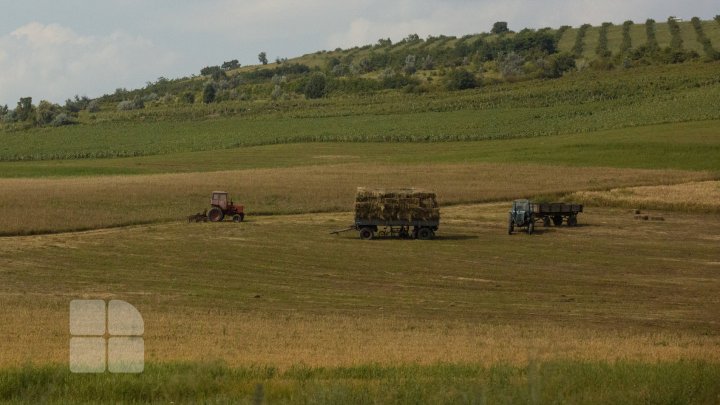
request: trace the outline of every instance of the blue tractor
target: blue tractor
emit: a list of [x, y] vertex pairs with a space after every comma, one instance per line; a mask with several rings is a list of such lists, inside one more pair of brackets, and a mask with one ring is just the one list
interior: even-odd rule
[[512, 234], [515, 227], [522, 228], [526, 228], [527, 234], [532, 234], [534, 230], [534, 224], [535, 220], [533, 208], [533, 204], [527, 199], [513, 200], [511, 211], [509, 212], [508, 225], [508, 234]]

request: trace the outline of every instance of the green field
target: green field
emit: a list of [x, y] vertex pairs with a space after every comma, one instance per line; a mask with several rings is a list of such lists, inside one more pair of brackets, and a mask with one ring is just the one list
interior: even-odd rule
[[720, 119], [715, 103], [720, 96], [720, 80], [717, 75], [718, 63], [674, 65], [603, 73], [586, 72], [557, 79], [507, 84], [460, 92], [445, 92], [416, 95], [395, 92], [314, 100], [291, 100], [282, 102], [250, 101], [188, 107], [158, 107], [132, 112], [108, 111], [97, 115], [94, 123], [86, 116], [87, 124], [58, 128], [38, 128], [22, 131], [1, 131], [0, 160], [6, 161], [120, 157], [214, 150], [266, 144], [333, 141], [348, 142], [429, 142], [521, 138], [627, 128], [656, 124]]
[[99, 384], [93, 384], [89, 378], [70, 374], [64, 368], [18, 369], [0, 377], [0, 399], [7, 403], [24, 403], [28, 401], [49, 403], [82, 402], [121, 402], [286, 403], [437, 403], [443, 402], [520, 403], [697, 403], [714, 403], [720, 393], [716, 382], [720, 375], [717, 365], [695, 362], [646, 364], [627, 362], [599, 363], [551, 362], [532, 364], [525, 368], [500, 365], [486, 368], [472, 365], [452, 365], [383, 367], [375, 366], [315, 369], [300, 367], [283, 372], [270, 368], [230, 368], [215, 364], [203, 365], [179, 364], [152, 366], [140, 377], [102, 376]]
[[[384, 90], [306, 100], [298, 96], [192, 105], [149, 103], [143, 110], [119, 111], [108, 101], [96, 113], [80, 112], [78, 125], [55, 128], [7, 125], [0, 132], [0, 402], [14, 403], [652, 403], [717, 403], [720, 399], [720, 157], [720, 64], [696, 61], [673, 65], [654, 65], [604, 71], [585, 67], [553, 80], [496, 81], [490, 74], [479, 88], [463, 91]], [[140, 375], [75, 375], [68, 371], [68, 304], [73, 299], [121, 299], [135, 305], [144, 317], [146, 370]], [[329, 234], [353, 223], [353, 195], [358, 187], [415, 187], [435, 191], [442, 208], [437, 240], [359, 240], [357, 232]], [[514, 198], [584, 202], [579, 227], [537, 226], [535, 234], [507, 234], [508, 207]], [[247, 209], [244, 223], [188, 223], [186, 216], [206, 209], [212, 190], [226, 190]], [[418, 51], [473, 41], [474, 36], [392, 45], [391, 50]], [[329, 55], [368, 54], [372, 49], [306, 55], [301, 61], [322, 67]], [[589, 29], [582, 59], [594, 59], [600, 28]], [[689, 23], [682, 22], [681, 31], [686, 49], [701, 52]], [[608, 50], [617, 54], [622, 41], [621, 25], [608, 31]], [[720, 45], [720, 23], [702, 22], [706, 35]], [[646, 42], [643, 23], [631, 28], [633, 49]], [[663, 48], [671, 41], [666, 22], [657, 22], [657, 39]], [[573, 47], [577, 29], [568, 29], [559, 41], [560, 50]]]

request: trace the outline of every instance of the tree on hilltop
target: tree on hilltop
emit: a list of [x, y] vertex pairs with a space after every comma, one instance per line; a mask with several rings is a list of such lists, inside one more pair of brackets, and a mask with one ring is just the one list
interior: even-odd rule
[[491, 31], [492, 34], [500, 34], [504, 33], [509, 32], [508, 23], [503, 21], [499, 21], [494, 23], [492, 28]]
[[264, 52], [260, 52], [258, 56], [258, 59], [261, 64], [266, 65], [268, 64], [268, 61], [266, 52], [262, 51]]

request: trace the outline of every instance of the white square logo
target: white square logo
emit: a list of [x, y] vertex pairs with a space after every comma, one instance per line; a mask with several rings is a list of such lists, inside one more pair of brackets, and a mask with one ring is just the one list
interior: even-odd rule
[[112, 373], [141, 373], [144, 369], [144, 322], [142, 317], [135, 307], [125, 301], [117, 300], [112, 300], [106, 305], [105, 300], [73, 300], [70, 304], [70, 332], [71, 336], [69, 356], [70, 370], [74, 373], [102, 373], [107, 370]]

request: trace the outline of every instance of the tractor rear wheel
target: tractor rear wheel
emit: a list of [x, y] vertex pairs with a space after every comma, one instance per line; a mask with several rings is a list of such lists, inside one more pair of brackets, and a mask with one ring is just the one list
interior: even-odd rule
[[365, 227], [360, 230], [359, 234], [361, 239], [366, 240], [370, 240], [374, 238], [374, 232], [371, 228]]
[[427, 240], [432, 239], [433, 235], [433, 231], [429, 228], [425, 228], [418, 229], [418, 239], [423, 240]]
[[212, 222], [218, 222], [223, 221], [224, 217], [224, 214], [222, 210], [218, 207], [213, 207], [208, 213], [208, 219]]

